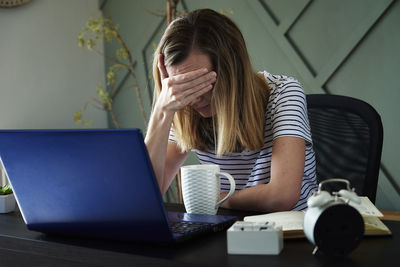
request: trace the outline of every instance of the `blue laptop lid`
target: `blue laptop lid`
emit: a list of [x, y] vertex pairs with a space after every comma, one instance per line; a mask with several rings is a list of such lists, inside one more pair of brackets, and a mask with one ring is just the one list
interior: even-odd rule
[[43, 232], [71, 234], [153, 241], [168, 241], [172, 238], [161, 196], [140, 130], [136, 129], [108, 130], [0, 130], [0, 156], [13, 188], [24, 219], [29, 229]]

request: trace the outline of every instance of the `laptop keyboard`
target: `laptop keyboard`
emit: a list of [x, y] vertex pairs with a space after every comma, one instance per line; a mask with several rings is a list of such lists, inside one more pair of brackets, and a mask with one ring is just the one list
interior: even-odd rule
[[184, 221], [181, 221], [177, 222], [170, 222], [170, 227], [171, 225], [172, 232], [182, 234], [184, 234], [200, 230], [202, 230], [202, 228], [209, 229], [208, 226], [211, 224], [205, 223], [190, 222]]

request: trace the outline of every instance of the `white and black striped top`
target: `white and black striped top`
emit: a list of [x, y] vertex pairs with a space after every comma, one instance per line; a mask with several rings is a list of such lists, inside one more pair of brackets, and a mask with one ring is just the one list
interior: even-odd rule
[[[300, 197], [298, 203], [294, 206], [293, 210], [303, 210], [307, 208], [307, 200], [317, 188], [316, 169], [316, 164], [307, 112], [306, 98], [301, 84], [293, 78], [280, 75], [272, 75], [265, 71], [264, 75], [270, 86], [270, 94], [265, 115], [264, 146], [260, 150], [254, 151], [250, 151], [246, 149], [242, 152], [216, 157], [215, 151], [195, 151], [201, 164], [218, 164], [222, 172], [228, 172], [234, 177], [236, 184], [236, 191], [259, 184], [265, 184], [269, 182], [270, 178], [270, 170], [273, 140], [279, 137], [286, 136], [295, 136], [305, 139], [306, 143], [306, 157]], [[225, 191], [229, 190], [229, 182], [225, 177], [221, 177], [221, 191]], [[172, 129], [169, 138], [170, 141], [175, 141]]]

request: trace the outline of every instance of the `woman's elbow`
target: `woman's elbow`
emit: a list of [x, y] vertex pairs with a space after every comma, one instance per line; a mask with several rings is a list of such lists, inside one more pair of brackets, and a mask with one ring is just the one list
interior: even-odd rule
[[300, 190], [290, 190], [290, 192], [286, 192], [281, 194], [279, 194], [277, 201], [277, 210], [282, 211], [287, 211], [292, 210], [294, 206], [298, 203], [300, 196]]
[[287, 201], [283, 201], [281, 205], [281, 209], [279, 210], [283, 211], [287, 211], [292, 210], [297, 203], [299, 199], [299, 197], [295, 198], [291, 197], [292, 198], [285, 200]]

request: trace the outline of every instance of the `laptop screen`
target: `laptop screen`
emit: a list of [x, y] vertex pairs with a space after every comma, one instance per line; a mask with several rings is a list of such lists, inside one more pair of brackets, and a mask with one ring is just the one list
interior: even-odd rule
[[15, 193], [22, 215], [29, 229], [44, 232], [58, 232], [84, 234], [146, 240], [154, 238], [167, 240], [172, 238], [168, 225], [166, 213], [140, 129], [111, 130], [113, 129], [101, 130], [0, 130], [0, 156]]

